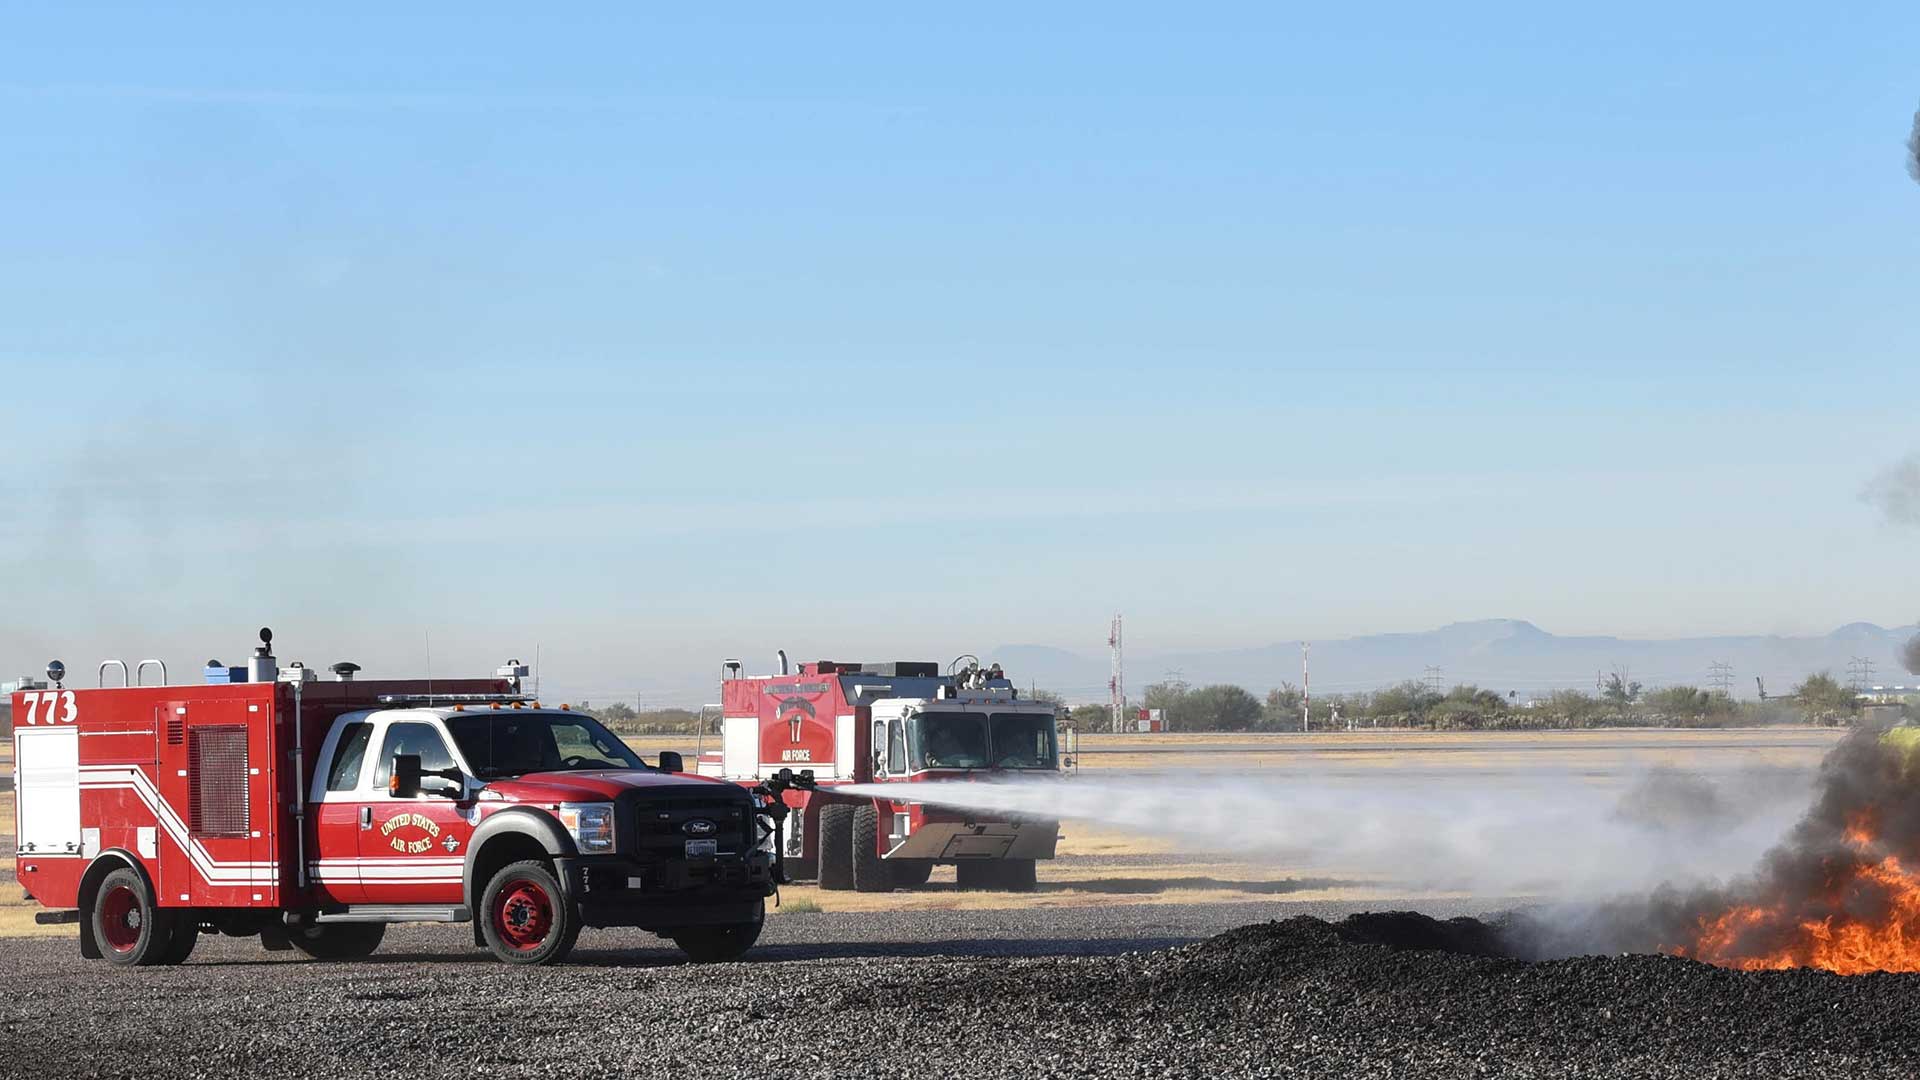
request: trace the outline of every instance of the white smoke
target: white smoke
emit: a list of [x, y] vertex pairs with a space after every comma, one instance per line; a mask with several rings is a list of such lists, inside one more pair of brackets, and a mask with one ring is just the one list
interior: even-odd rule
[[[1304, 870], [1360, 875], [1411, 888], [1564, 898], [1609, 894], [1668, 882], [1713, 881], [1746, 870], [1798, 817], [1811, 799], [1813, 772], [1774, 770], [1704, 776], [1658, 768], [1598, 784], [1593, 777], [1561, 772], [1382, 779], [1336, 778], [1305, 781], [1267, 774], [1135, 774], [912, 785], [914, 800], [975, 811], [1097, 823], [1138, 834], [1179, 840], [1184, 853], [1212, 853]], [[906, 793], [893, 783], [835, 788], [849, 794], [899, 799]]]

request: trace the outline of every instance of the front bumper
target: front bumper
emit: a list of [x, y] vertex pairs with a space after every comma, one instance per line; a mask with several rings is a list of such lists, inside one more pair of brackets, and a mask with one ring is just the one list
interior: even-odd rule
[[722, 925], [754, 921], [762, 909], [762, 900], [775, 891], [772, 857], [756, 851], [747, 855], [720, 855], [705, 859], [642, 861], [621, 855], [572, 857], [554, 860], [565, 890], [578, 908], [584, 925], [595, 927], [637, 927], [656, 930], [691, 926]]

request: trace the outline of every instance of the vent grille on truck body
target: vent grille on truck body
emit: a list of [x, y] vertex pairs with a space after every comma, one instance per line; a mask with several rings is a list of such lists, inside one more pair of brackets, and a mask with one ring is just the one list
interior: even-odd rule
[[194, 727], [188, 735], [191, 834], [204, 837], [245, 837], [249, 835], [249, 790], [248, 730], [245, 725]]
[[167, 713], [165, 721], [165, 739], [167, 745], [182, 745], [185, 740], [185, 720], [184, 711], [178, 708], [170, 709], [162, 709]]

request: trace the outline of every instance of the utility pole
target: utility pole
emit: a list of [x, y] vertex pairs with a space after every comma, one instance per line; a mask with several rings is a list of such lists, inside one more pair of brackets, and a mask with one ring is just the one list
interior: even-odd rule
[[1725, 661], [1715, 661], [1710, 664], [1710, 672], [1709, 683], [1717, 692], [1730, 697], [1733, 683], [1732, 665]]
[[1436, 695], [1442, 695], [1444, 682], [1443, 675], [1443, 667], [1430, 665], [1425, 668], [1423, 680], [1429, 689]]
[[1111, 726], [1114, 733], [1122, 732], [1123, 717], [1125, 709], [1125, 698], [1123, 678], [1122, 635], [1122, 616], [1118, 613], [1112, 618], [1109, 642], [1111, 652], [1112, 672], [1110, 680], [1110, 698]]
[[1850, 688], [1857, 693], [1867, 688], [1872, 683], [1874, 663], [1870, 657], [1851, 657], [1848, 667], [1850, 679]]
[[1304, 733], [1310, 730], [1310, 672], [1308, 660], [1310, 645], [1307, 641], [1301, 641], [1303, 681], [1302, 729]]

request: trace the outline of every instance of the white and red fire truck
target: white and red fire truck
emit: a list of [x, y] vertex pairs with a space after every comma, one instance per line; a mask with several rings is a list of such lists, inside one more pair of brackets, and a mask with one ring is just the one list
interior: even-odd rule
[[[79, 922], [81, 955], [127, 965], [178, 964], [204, 932], [260, 937], [268, 949], [297, 948], [319, 958], [348, 958], [371, 954], [391, 922], [473, 922], [475, 942], [509, 963], [551, 963], [566, 957], [582, 927], [640, 927], [670, 938], [695, 960], [731, 959], [753, 944], [778, 879], [779, 776], [753, 790], [683, 772], [675, 753], [650, 766], [590, 716], [537, 705], [518, 692], [527, 668], [512, 662], [490, 679], [378, 681], [354, 679], [355, 664], [335, 664], [332, 682], [299, 665], [277, 667], [266, 632], [247, 667], [208, 666], [205, 685], [169, 685], [157, 660], [160, 685], [129, 685], [121, 662], [102, 664], [98, 689], [68, 689], [63, 666], [49, 665], [49, 683], [13, 693], [18, 883], [44, 908], [40, 922]], [[115, 664], [121, 686], [104, 687]]]
[[[1059, 822], [980, 813], [924, 802], [926, 782], [986, 781], [1060, 773], [1061, 757], [1056, 709], [1048, 703], [1023, 699], [997, 666], [982, 669], [976, 657], [962, 656], [943, 672], [932, 662], [848, 663], [825, 660], [801, 664], [794, 673], [782, 652], [777, 675], [743, 675], [738, 660], [723, 665], [721, 747], [699, 754], [699, 773], [757, 787], [790, 771], [808, 771], [813, 788], [784, 790], [775, 796], [796, 812], [781, 839], [783, 858], [796, 877], [816, 876], [823, 889], [882, 891], [925, 884], [935, 864], [953, 864], [960, 887], [1030, 891], [1036, 884], [1036, 860], [1054, 857]], [[846, 785], [899, 784], [897, 798], [846, 793]]]

